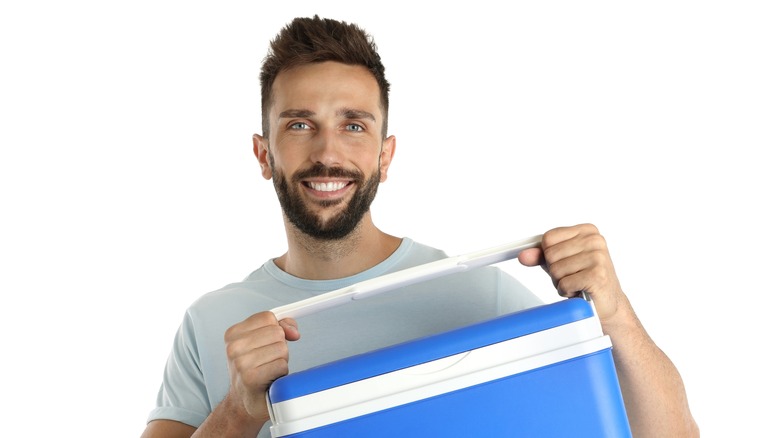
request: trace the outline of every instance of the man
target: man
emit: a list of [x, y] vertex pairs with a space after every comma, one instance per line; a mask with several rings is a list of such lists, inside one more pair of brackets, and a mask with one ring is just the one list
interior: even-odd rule
[[[283, 209], [288, 252], [269, 261], [243, 281], [203, 296], [188, 309], [168, 361], [156, 408], [151, 415], [143, 437], [269, 436], [265, 392], [273, 380], [287, 373], [398, 342], [450, 329], [542, 303], [539, 299], [495, 267], [483, 268], [410, 287], [306, 317], [277, 321], [269, 309], [343, 287], [356, 282], [445, 257], [443, 252], [380, 231], [372, 221], [370, 206], [380, 182], [385, 182], [396, 146], [395, 137], [387, 135], [388, 97], [389, 85], [384, 76], [384, 68], [371, 38], [355, 25], [317, 17], [293, 20], [272, 42], [261, 72], [263, 135], [254, 135], [254, 151], [264, 177], [272, 180]], [[603, 237], [593, 225], [556, 228], [544, 234], [542, 248], [525, 250], [517, 256], [524, 266], [541, 265], [550, 275], [561, 296], [572, 297], [586, 290], [593, 298], [605, 333], [609, 335], [634, 436], [698, 436], [698, 429], [690, 413], [683, 384], [675, 368], [645, 332], [620, 287]]]

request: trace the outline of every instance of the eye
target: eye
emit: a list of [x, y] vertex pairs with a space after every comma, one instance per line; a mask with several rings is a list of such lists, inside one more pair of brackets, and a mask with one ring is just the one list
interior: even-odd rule
[[295, 130], [301, 130], [310, 129], [310, 128], [307, 123], [301, 122], [295, 122], [290, 125], [290, 129]]
[[346, 130], [352, 132], [359, 132], [364, 130], [364, 129], [361, 125], [357, 124], [349, 124], [347, 125], [346, 126]]

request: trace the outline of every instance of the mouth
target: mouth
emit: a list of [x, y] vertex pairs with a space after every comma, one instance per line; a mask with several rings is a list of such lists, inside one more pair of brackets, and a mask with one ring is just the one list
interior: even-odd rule
[[339, 202], [345, 198], [355, 184], [353, 180], [330, 180], [326, 181], [320, 180], [303, 180], [301, 184], [312, 198], [323, 202], [327, 202], [329, 206], [330, 204]]
[[324, 182], [308, 181], [304, 181], [304, 185], [309, 188], [315, 191], [322, 192], [337, 192], [352, 184], [350, 181], [332, 181]]
[[309, 169], [297, 173], [293, 178], [293, 182], [298, 183], [308, 196], [315, 200], [321, 202], [326, 202], [330, 205], [337, 203], [346, 198], [352, 191], [361, 186], [363, 176], [357, 170], [349, 171], [340, 167], [328, 168], [322, 165], [317, 165]]

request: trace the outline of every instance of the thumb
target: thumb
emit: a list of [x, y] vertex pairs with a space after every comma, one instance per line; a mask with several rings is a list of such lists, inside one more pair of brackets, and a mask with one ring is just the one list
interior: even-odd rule
[[285, 338], [289, 341], [295, 341], [300, 338], [300, 334], [298, 330], [297, 323], [294, 319], [290, 318], [285, 318], [281, 320], [280, 319], [279, 324], [283, 329], [285, 333]]
[[536, 266], [544, 264], [544, 260], [543, 251], [539, 248], [529, 248], [522, 251], [518, 254], [518, 258], [519, 262], [525, 266]]

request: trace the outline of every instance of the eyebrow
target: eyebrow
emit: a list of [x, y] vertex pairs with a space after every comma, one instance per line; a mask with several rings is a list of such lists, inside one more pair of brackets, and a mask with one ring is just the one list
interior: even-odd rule
[[[368, 119], [375, 122], [376, 120], [375, 116], [370, 112], [362, 110], [349, 108], [343, 108], [337, 111], [337, 115], [349, 119]], [[313, 111], [304, 109], [291, 109], [280, 112], [278, 119], [291, 118], [310, 118], [317, 114]]]
[[283, 111], [279, 114], [279, 119], [288, 118], [308, 118], [314, 116], [315, 114], [313, 111], [301, 109], [291, 109]]
[[368, 119], [372, 121], [376, 121], [376, 120], [373, 114], [369, 112], [356, 109], [344, 108], [336, 112], [337, 114], [346, 118], [351, 119]]

